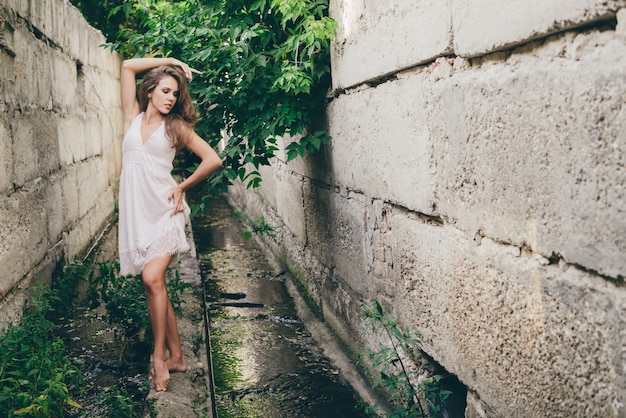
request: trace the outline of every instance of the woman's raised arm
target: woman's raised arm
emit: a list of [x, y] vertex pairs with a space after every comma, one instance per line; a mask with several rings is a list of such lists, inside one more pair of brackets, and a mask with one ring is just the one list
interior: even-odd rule
[[145, 71], [161, 66], [169, 66], [178, 67], [189, 80], [193, 79], [191, 74], [196, 73], [200, 74], [200, 72], [190, 67], [186, 64], [179, 60], [174, 58], [134, 58], [123, 61], [120, 78], [121, 102], [124, 124], [124, 132], [126, 132], [132, 121], [140, 112], [139, 104], [136, 97], [136, 76]]

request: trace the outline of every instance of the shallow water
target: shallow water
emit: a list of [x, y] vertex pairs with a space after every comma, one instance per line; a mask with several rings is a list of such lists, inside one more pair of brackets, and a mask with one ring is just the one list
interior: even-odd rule
[[[221, 418], [274, 417], [365, 417], [360, 400], [350, 386], [343, 381], [302, 324], [285, 286], [283, 274], [276, 274], [255, 242], [245, 240], [242, 235], [243, 227], [224, 199], [215, 199], [209, 209], [191, 220], [208, 303], [217, 415]], [[80, 395], [73, 397], [84, 409], [67, 408], [67, 417], [141, 416], [148, 391], [147, 370], [151, 345], [146, 342], [124, 347], [115, 337], [115, 329], [104, 320], [102, 310], [90, 310], [81, 303], [69, 317], [58, 320], [57, 334], [66, 342], [70, 355], [79, 366], [84, 377]], [[117, 231], [113, 228], [105, 240], [115, 243]], [[123, 413], [121, 407], [133, 408], [135, 412]]]
[[270, 265], [253, 240], [246, 241], [241, 233], [244, 228], [224, 199], [214, 199], [210, 208], [193, 220], [193, 228], [208, 300], [210, 304], [210, 330], [218, 417], [365, 417], [361, 403], [350, 386], [344, 382], [317, 345], [297, 316], [295, 308], [285, 286], [284, 275], [274, 273]]
[[[147, 378], [150, 350], [150, 343], [136, 340], [126, 346], [115, 335], [116, 329], [104, 320], [105, 308], [90, 309], [85, 298], [87, 282], [79, 282], [78, 286], [80, 295], [75, 302], [75, 306], [66, 318], [59, 318], [56, 322], [55, 334], [62, 338], [67, 346], [69, 355], [81, 371], [84, 380], [79, 387], [70, 388], [72, 399], [80, 404], [83, 408], [66, 407], [66, 416], [71, 418], [118, 417], [142, 416], [149, 388]], [[117, 241], [117, 225], [112, 223], [111, 227], [97, 244], [95, 253], [100, 260], [110, 260], [116, 255]]]
[[98, 311], [91, 310], [84, 306], [78, 306], [69, 319], [60, 318], [56, 333], [66, 342], [70, 358], [79, 366], [84, 379], [80, 388], [72, 388], [72, 392], [81, 392], [71, 398], [81, 405], [84, 409], [66, 408], [68, 417], [131, 416], [120, 412], [116, 416], [114, 408], [124, 405], [138, 413], [142, 411], [148, 391], [146, 368], [149, 361], [149, 344], [139, 343], [125, 347], [115, 337], [115, 329], [105, 322]]

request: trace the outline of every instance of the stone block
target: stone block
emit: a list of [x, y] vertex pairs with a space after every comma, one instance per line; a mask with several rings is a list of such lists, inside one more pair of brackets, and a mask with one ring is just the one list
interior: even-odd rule
[[0, 232], [3, 237], [0, 243], [0, 261], [4, 267], [3, 278], [0, 284], [0, 294], [5, 294], [19, 282], [30, 270], [34, 268], [43, 257], [48, 249], [46, 208], [43, 197], [43, 182], [40, 180], [31, 182], [20, 190], [8, 197], [2, 197], [0, 203]]
[[64, 117], [60, 117], [57, 124], [59, 147], [59, 158], [61, 166], [66, 166], [85, 159], [87, 155], [86, 149], [85, 118], [78, 114], [75, 115], [69, 115]]
[[324, 322], [332, 331], [353, 353], [363, 353], [362, 349], [362, 336], [359, 331], [363, 322], [361, 303], [364, 299], [363, 295], [354, 292], [351, 287], [341, 280], [335, 277], [329, 277], [324, 279], [324, 284], [321, 303]]
[[57, 4], [61, 4], [56, 0], [30, 0], [31, 3], [30, 8], [29, 20], [36, 29], [39, 30], [42, 35], [54, 41], [55, 39], [55, 13]]
[[349, 1], [331, 0], [330, 15], [340, 24], [332, 48], [332, 76], [333, 89], [343, 89], [396, 72], [402, 69], [414, 66], [451, 52], [451, 21], [450, 8], [444, 3], [434, 0], [389, 0], [384, 2], [360, 0]]
[[76, 106], [77, 98], [77, 71], [75, 62], [66, 55], [61, 53], [57, 49], [50, 53], [51, 62], [50, 66], [52, 75], [51, 90], [51, 98], [56, 110], [57, 108], [62, 113], [68, 113]]
[[492, 0], [452, 0], [450, 4], [454, 37], [454, 54], [464, 57], [473, 57], [527, 42], [557, 32], [584, 25], [613, 16], [625, 3], [620, 0], [515, 0], [510, 1]]
[[[110, 123], [107, 119], [106, 114], [100, 111], [96, 112], [89, 112], [83, 120], [84, 126], [84, 135], [82, 139], [85, 147], [85, 156], [86, 158], [102, 155], [102, 147], [104, 142], [111, 141], [111, 134]], [[106, 174], [103, 171], [101, 175]]]
[[23, 261], [21, 252], [25, 250], [21, 243], [23, 242], [25, 234], [23, 230], [17, 227], [20, 215], [17, 211], [18, 203], [16, 197], [6, 197], [3, 193], [0, 197], [0, 232], [3, 238], [0, 242], [0, 262], [4, 263], [3, 273], [0, 277], [0, 295], [6, 295], [24, 275]]
[[626, 42], [626, 8], [622, 8], [624, 9], [620, 9], [617, 13], [617, 20], [616, 33], [619, 38], [623, 41]]
[[30, 13], [30, 0], [4, 0], [5, 6], [12, 10], [19, 15], [23, 17], [28, 17]]
[[[71, 26], [74, 22], [66, 20], [68, 16], [67, 10], [71, 8], [77, 9], [67, 0], [30, 0], [29, 16], [29, 20], [41, 35], [37, 35], [46, 38], [57, 48], [62, 49], [66, 49], [69, 44], [69, 34], [83, 31], [89, 26], [83, 17], [81, 26]], [[71, 32], [68, 28], [72, 28]]]
[[4, 313], [0, 317], [0, 332], [5, 329], [11, 324], [18, 323], [22, 315], [20, 314], [24, 311], [24, 306], [27, 300], [27, 296], [25, 292], [21, 291], [16, 291], [6, 295], [2, 294], [3, 298], [0, 298], [0, 312]]
[[[328, 265], [335, 267], [334, 274], [335, 280], [343, 282], [359, 295], [369, 296], [368, 292], [371, 288], [371, 278], [368, 274], [368, 265], [364, 248], [367, 244], [363, 226], [365, 209], [365, 197], [357, 193], [350, 193], [344, 196], [332, 191], [329, 195], [331, 208], [330, 217], [324, 220], [330, 229], [330, 251], [329, 255], [332, 259], [332, 263]], [[322, 244], [309, 239], [309, 245], [314, 247]], [[310, 224], [307, 224], [307, 232]]]
[[[15, 79], [14, 62], [16, 53], [15, 36], [15, 29], [11, 21], [0, 18], [0, 90], [1, 94], [0, 105], [0, 112], [4, 112], [8, 109], [13, 107], [15, 103]], [[8, 11], [0, 7], [0, 13], [9, 13]]]
[[479, 233], [498, 240], [528, 247], [547, 258], [562, 257], [567, 261], [615, 278], [626, 275], [626, 242], [623, 238], [626, 232], [626, 174], [623, 170], [626, 122], [623, 103], [626, 92], [626, 45], [609, 36], [592, 32], [575, 36], [563, 36], [548, 44], [546, 48], [563, 51], [563, 58], [542, 59], [542, 47], [512, 55], [507, 62], [456, 73], [447, 80], [436, 83], [427, 93], [432, 131], [432, 169], [437, 208], [443, 216], [453, 221], [470, 236]]
[[[97, 97], [100, 102], [98, 107], [102, 112], [106, 114], [108, 119], [111, 119], [115, 113], [121, 111], [121, 105], [120, 92], [119, 88], [113, 88], [102, 91], [98, 85], [104, 83], [111, 85], [117, 85], [119, 82], [119, 74], [116, 79], [114, 76], [97, 71], [93, 76], [94, 80], [98, 80], [95, 85], [91, 85], [91, 92], [97, 91], [98, 95]], [[109, 56], [110, 60], [117, 61], [114, 56]], [[87, 76], [92, 77], [89, 72]]]
[[106, 162], [100, 159], [90, 159], [83, 162], [77, 166], [77, 177], [78, 197], [79, 217], [82, 218], [95, 206], [99, 205], [102, 198], [102, 194], [107, 190], [109, 182], [108, 175], [106, 171]]
[[284, 224], [297, 238], [303, 245], [306, 241], [306, 230], [303, 195], [303, 185], [304, 179], [300, 176], [292, 174], [285, 170], [276, 170], [276, 205], [275, 209], [277, 214], [282, 220]]
[[285, 167], [282, 167], [280, 162], [276, 160], [271, 166], [260, 166], [258, 170], [261, 176], [262, 180], [260, 187], [258, 191], [262, 196], [264, 201], [275, 211], [277, 207], [276, 197], [278, 184], [278, 172], [283, 171]]
[[52, 110], [52, 85], [53, 75], [51, 66], [41, 64], [52, 62], [51, 51], [43, 41], [39, 40], [30, 32], [25, 32], [21, 26], [20, 30], [16, 30], [14, 34], [15, 50], [14, 67], [14, 74], [16, 98], [16, 102], [19, 102], [22, 108], [35, 107]]
[[88, 25], [84, 30], [86, 36], [88, 40], [88, 59], [86, 63], [91, 66], [98, 68], [103, 67], [110, 57], [110, 52], [104, 50], [100, 45], [104, 44], [106, 40], [100, 31]]
[[619, 416], [624, 413], [624, 382], [626, 378], [621, 359], [626, 355], [624, 326], [625, 321], [626, 292], [617, 285], [578, 269], [546, 264], [533, 254], [514, 251], [508, 246], [486, 239], [477, 242], [451, 226], [433, 226], [397, 213], [391, 220], [395, 250], [394, 264], [398, 279], [394, 297], [387, 307], [402, 322], [423, 333], [422, 339], [426, 352], [453, 373], [494, 412], [488, 416], [517, 416], [534, 417], [557, 416]]
[[61, 240], [63, 231], [66, 224], [66, 215], [65, 208], [66, 204], [64, 201], [62, 180], [63, 180], [62, 174], [56, 173], [49, 177], [46, 186], [44, 201], [44, 205], [46, 209], [47, 226], [48, 230], [47, 233], [50, 243], [54, 245]]
[[38, 177], [43, 176], [59, 167], [59, 148], [56, 125], [47, 112], [25, 113], [18, 119], [14, 120], [13, 155], [14, 182], [19, 186]]
[[6, 125], [6, 121], [0, 121], [0, 144], [3, 144], [0, 147], [0, 195], [5, 191], [11, 190], [13, 186], [13, 168], [12, 145], [12, 141], [10, 129]]
[[[68, 38], [68, 56], [84, 65], [88, 65], [89, 61], [88, 57], [89, 39], [81, 33], [79, 36], [75, 35]], [[66, 14], [65, 18], [67, 25], [76, 28], [81, 28], [87, 24], [83, 16], [76, 8], [72, 6], [66, 10]]]
[[429, 86], [414, 79], [402, 79], [339, 97], [330, 104], [328, 111], [329, 132], [332, 137], [330, 144], [330, 161], [331, 184], [339, 184], [353, 190], [361, 191], [369, 196], [393, 201], [420, 212], [432, 213], [432, 176], [430, 172], [430, 130], [428, 121], [427, 106], [423, 92]]
[[303, 196], [307, 238], [307, 247], [314, 258], [318, 259], [321, 263], [329, 267], [334, 266], [332, 245], [335, 234], [333, 226], [335, 193], [331, 188], [316, 184], [313, 182], [309, 181], [304, 183], [304, 192]]
[[74, 224], [71, 230], [69, 230], [64, 238], [66, 256], [69, 261], [74, 259], [87, 249], [89, 243], [100, 229], [104, 226], [106, 220], [110, 217], [114, 210], [114, 199], [112, 187], [100, 194], [98, 201], [88, 212]]
[[15, 107], [16, 100], [16, 96], [14, 74], [14, 58], [8, 53], [0, 47], [0, 89], [1, 93], [0, 106], [0, 113], [4, 113]]
[[59, 180], [61, 187], [64, 205], [65, 224], [70, 225], [76, 222], [80, 217], [79, 205], [80, 200], [79, 187], [78, 188], [79, 180], [78, 181], [79, 171], [77, 165], [67, 166], [63, 171], [63, 175]]

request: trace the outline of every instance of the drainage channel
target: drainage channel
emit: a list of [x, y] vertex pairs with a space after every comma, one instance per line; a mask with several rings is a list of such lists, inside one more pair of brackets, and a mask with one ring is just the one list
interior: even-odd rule
[[225, 418], [272, 417], [365, 417], [363, 403], [318, 346], [296, 313], [296, 309], [286, 287], [286, 275], [275, 272], [254, 240], [246, 241], [241, 234], [243, 227], [224, 198], [214, 198], [209, 209], [194, 218], [192, 224], [204, 283], [206, 328], [212, 377], [210, 381], [214, 417]]

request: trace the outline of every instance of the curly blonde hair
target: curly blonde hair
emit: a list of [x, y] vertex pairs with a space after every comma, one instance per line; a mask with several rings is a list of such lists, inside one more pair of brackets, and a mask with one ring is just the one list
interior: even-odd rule
[[138, 99], [141, 111], [146, 111], [149, 100], [148, 94], [152, 92], [163, 78], [168, 77], [174, 78], [178, 84], [178, 96], [174, 105], [168, 114], [164, 114], [166, 135], [171, 139], [173, 148], [179, 149], [185, 146], [191, 138], [189, 134], [194, 129], [198, 116], [192, 101], [186, 79], [179, 71], [172, 67], [166, 66], [161, 66], [152, 69], [146, 73], [139, 86], [138, 93]]

